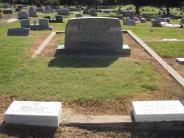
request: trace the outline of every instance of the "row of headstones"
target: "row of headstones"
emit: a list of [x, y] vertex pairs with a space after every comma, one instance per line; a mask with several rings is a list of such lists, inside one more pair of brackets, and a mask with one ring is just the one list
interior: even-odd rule
[[51, 26], [49, 26], [49, 20], [47, 19], [39, 19], [39, 24], [30, 24], [30, 20], [28, 19], [24, 19], [20, 21], [21, 25], [21, 28], [14, 28], [8, 29], [7, 34], [9, 36], [28, 36], [30, 32], [30, 30], [51, 30], [54, 28]]
[[[14, 101], [5, 112], [5, 123], [10, 124], [17, 124], [34, 126], [53, 127], [58, 127], [62, 120], [62, 103], [60, 102], [44, 102], [24, 101]], [[179, 121], [183, 122], [184, 120], [184, 108], [183, 104], [179, 101], [134, 101], [133, 103], [132, 101], [133, 111], [133, 117], [135, 120], [135, 122], [145, 122], [147, 123], [152, 122], [150, 123], [157, 122], [166, 122]]]
[[[150, 22], [152, 22], [152, 26], [155, 27], [162, 27], [162, 23], [168, 23], [168, 25], [171, 21], [171, 19], [169, 18], [157, 18], [155, 19], [154, 19]], [[184, 24], [184, 18], [181, 18], [180, 21], [180, 25]]]
[[28, 19], [30, 17], [37, 17], [37, 12], [34, 10], [30, 10], [29, 12], [23, 11], [18, 12], [17, 16], [19, 16], [16, 18], [21, 19]]

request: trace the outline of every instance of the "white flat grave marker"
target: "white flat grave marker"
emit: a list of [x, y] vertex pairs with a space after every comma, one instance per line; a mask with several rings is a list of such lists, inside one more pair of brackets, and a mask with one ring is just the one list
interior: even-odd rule
[[28, 125], [39, 126], [54, 127], [58, 127], [61, 119], [62, 105], [62, 103], [60, 102], [44, 102], [26, 101], [13, 101], [5, 113], [5, 122], [8, 124], [15, 124]]
[[152, 122], [169, 121], [184, 121], [184, 107], [180, 101], [134, 101], [136, 102], [132, 102], [133, 106], [133, 111], [134, 117], [136, 122]]
[[176, 58], [176, 62], [180, 64], [184, 64], [184, 58]]

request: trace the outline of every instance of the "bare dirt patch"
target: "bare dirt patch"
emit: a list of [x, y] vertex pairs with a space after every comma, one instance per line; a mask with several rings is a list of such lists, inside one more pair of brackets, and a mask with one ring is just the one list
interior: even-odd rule
[[29, 56], [32, 56], [36, 50], [37, 50], [40, 45], [48, 36], [46, 35], [42, 36], [44, 35], [39, 35], [41, 36], [34, 36], [35, 41], [33, 43], [32, 47], [30, 49], [29, 48], [27, 52]]

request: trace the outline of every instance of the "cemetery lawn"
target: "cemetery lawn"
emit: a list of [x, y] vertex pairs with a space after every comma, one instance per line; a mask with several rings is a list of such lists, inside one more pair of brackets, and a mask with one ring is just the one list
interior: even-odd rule
[[[8, 28], [13, 28], [21, 26], [18, 22], [9, 24], [5, 23], [0, 23], [0, 77], [0, 95], [9, 95], [17, 98], [31, 100], [54, 100], [71, 101], [78, 100], [85, 101], [90, 99], [95, 100], [114, 99], [129, 95], [135, 95], [141, 93], [149, 93], [158, 90], [161, 86], [161, 80], [159, 75], [155, 68], [146, 60], [140, 60], [116, 57], [84, 57], [86, 56], [78, 57], [62, 57], [58, 58], [46, 57], [39, 57], [35, 59], [30, 59], [30, 48], [37, 46], [49, 35], [49, 31], [31, 31], [31, 35], [27, 37], [7, 37], [6, 32]], [[154, 28], [153, 29], [149, 23], [139, 24], [135, 27], [121, 26], [125, 30], [131, 30], [141, 38], [157, 52], [162, 56], [166, 57], [175, 56], [182, 56], [182, 43], [178, 41], [174, 47], [169, 42], [166, 46], [164, 42], [156, 42], [159, 40], [166, 38], [176, 38], [181, 39], [184, 33], [184, 29]], [[59, 31], [64, 30], [67, 19], [63, 19], [65, 23], [60, 24], [54, 23], [50, 24], [54, 27], [54, 31]], [[173, 50], [167, 51], [167, 50], [169, 46]]]
[[1, 23], [0, 34], [0, 95], [9, 95], [20, 99], [35, 100], [60, 100], [65, 101], [97, 99], [97, 100], [110, 99], [114, 99], [121, 96], [132, 95], [142, 92], [149, 92], [158, 89], [159, 85], [159, 76], [152, 66], [146, 60], [141, 61], [132, 59], [133, 60], [128, 60], [128, 58], [108, 57], [100, 57], [96, 56], [90, 57], [83, 56], [77, 57], [62, 57], [55, 59], [51, 57], [40, 57], [33, 59], [31, 58], [29, 53], [30, 49], [36, 45], [39, 45], [39, 42], [48, 36], [49, 32], [47, 31], [32, 31], [30, 36], [26, 37], [6, 37], [6, 31], [8, 28], [19, 27], [18, 23], [9, 24]]
[[141, 23], [143, 24], [138, 24], [134, 27], [124, 26], [121, 27], [125, 30], [131, 30], [137, 35], [146, 43], [156, 52], [162, 57], [177, 57], [184, 56], [184, 45], [183, 47], [184, 42], [159, 42], [163, 39], [174, 39], [172, 38], [183, 40], [184, 38], [184, 29], [178, 28], [159, 27], [151, 27], [151, 23]]

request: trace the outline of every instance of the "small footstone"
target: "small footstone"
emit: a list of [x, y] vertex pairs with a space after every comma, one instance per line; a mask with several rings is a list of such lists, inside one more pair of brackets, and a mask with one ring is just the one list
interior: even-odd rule
[[61, 119], [62, 105], [60, 102], [43, 102], [25, 101], [14, 101], [9, 107], [5, 113], [5, 122], [8, 124], [17, 124], [24, 125], [37, 126], [54, 127], [58, 127]]
[[184, 58], [176, 58], [176, 62], [180, 64], [184, 64]]
[[180, 101], [134, 101], [136, 102], [132, 102], [133, 106], [133, 110], [134, 118], [136, 122], [154, 122], [171, 121], [184, 121], [184, 107]]

